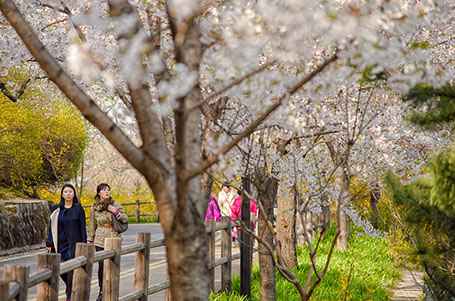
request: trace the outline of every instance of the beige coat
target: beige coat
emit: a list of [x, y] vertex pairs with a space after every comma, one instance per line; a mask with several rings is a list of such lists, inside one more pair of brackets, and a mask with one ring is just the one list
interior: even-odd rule
[[[93, 242], [95, 246], [104, 248], [104, 242], [105, 238], [110, 237], [120, 237], [121, 239], [121, 234], [117, 233], [112, 226], [112, 219], [110, 218], [115, 218], [111, 212], [106, 210], [102, 211], [95, 211], [92, 205], [90, 213], [90, 217], [88, 227], [88, 242]], [[120, 216], [118, 220], [124, 223], [128, 221], [128, 217], [124, 209], [120, 203], [114, 200], [113, 206], [120, 212]]]
[[231, 187], [230, 192], [226, 194], [223, 190], [220, 191], [218, 197], [218, 202], [220, 210], [221, 215], [224, 216], [231, 216], [232, 206], [234, 201], [238, 196], [238, 195], [237, 191], [232, 188]]

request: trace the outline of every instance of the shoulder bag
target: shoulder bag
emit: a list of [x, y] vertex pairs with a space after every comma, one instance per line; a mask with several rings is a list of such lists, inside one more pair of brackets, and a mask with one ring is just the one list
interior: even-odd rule
[[111, 216], [114, 230], [118, 233], [122, 233], [126, 231], [128, 228], [128, 222], [124, 223], [120, 221], [111, 213]]

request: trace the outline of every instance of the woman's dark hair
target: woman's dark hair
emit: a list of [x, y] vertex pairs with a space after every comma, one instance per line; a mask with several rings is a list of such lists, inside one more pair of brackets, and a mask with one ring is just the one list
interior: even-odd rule
[[230, 187], [230, 184], [227, 182], [223, 182], [222, 184], [222, 188], [225, 187]]
[[99, 193], [100, 191], [106, 189], [104, 188], [109, 188], [110, 191], [110, 186], [108, 184], [104, 183], [100, 183], [97, 187], [96, 192], [97, 192], [95, 196], [95, 199], [99, 198]]
[[61, 190], [61, 196], [60, 200], [59, 207], [63, 208], [65, 204], [65, 199], [63, 197], [63, 192], [65, 188], [69, 187], [73, 190], [74, 194], [73, 199], [73, 204], [79, 203], [78, 199], [76, 195], [76, 191], [73, 185], [69, 184], [64, 184]]
[[100, 191], [106, 189], [104, 188], [109, 188], [110, 191], [110, 187], [108, 184], [104, 183], [100, 183], [97, 187], [96, 192], [97, 190], [97, 194], [95, 196], [95, 200], [94, 209], [97, 211], [102, 211], [107, 210], [108, 206], [108, 205], [113, 204], [113, 200], [111, 196], [110, 198], [110, 195], [108, 200], [101, 200], [99, 193]]

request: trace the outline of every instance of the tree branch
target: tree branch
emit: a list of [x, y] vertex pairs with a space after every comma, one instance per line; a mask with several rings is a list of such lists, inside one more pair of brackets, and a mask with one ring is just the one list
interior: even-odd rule
[[240, 140], [249, 135], [271, 114], [281, 105], [283, 100], [286, 96], [290, 96], [294, 94], [304, 85], [314, 77], [325, 69], [329, 64], [333, 62], [338, 58], [336, 50], [335, 53], [309, 74], [292, 87], [288, 89], [287, 93], [285, 93], [273, 104], [258, 118], [254, 121], [243, 131], [234, 139], [224, 147], [216, 154], [209, 158], [198, 167], [187, 174], [185, 178], [187, 181], [199, 174], [220, 160], [220, 158], [236, 145]]
[[81, 112], [83, 116], [103, 133], [106, 137], [125, 158], [136, 168], [141, 172], [145, 172], [145, 168], [142, 163], [145, 157], [144, 152], [136, 147], [126, 135], [121, 130], [69, 76], [60, 66], [37, 37], [12, 0], [0, 0], [0, 9], [16, 31], [25, 45], [44, 71], [49, 75], [49, 77]]
[[188, 110], [191, 111], [206, 103], [211, 99], [225, 92], [231, 88], [239, 84], [245, 80], [246, 79], [262, 71], [266, 68], [272, 65], [276, 61], [270, 61], [257, 69], [252, 71], [249, 73], [235, 80], [225, 87], [211, 94], [204, 99], [197, 103]]
[[[23, 94], [24, 93], [27, 86], [30, 82], [32, 79], [30, 78], [27, 79], [27, 80], [22, 83], [16, 96], [15, 96], [7, 89], [5, 84], [1, 82], [0, 83], [0, 91], [8, 98], [13, 102], [17, 102], [19, 99]], [[37, 76], [33, 78], [35, 80], [46, 78], [48, 78], [44, 76], [38, 77], [40, 76]]]

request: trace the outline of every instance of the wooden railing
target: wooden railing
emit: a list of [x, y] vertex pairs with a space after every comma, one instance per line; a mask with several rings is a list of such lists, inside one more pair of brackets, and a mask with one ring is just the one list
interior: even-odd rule
[[[147, 296], [161, 291], [170, 287], [170, 282], [168, 281], [149, 286], [149, 265], [150, 249], [165, 245], [163, 239], [151, 241], [150, 233], [136, 233], [136, 243], [122, 246], [122, 238], [105, 238], [105, 250], [96, 252], [93, 244], [78, 243], [76, 247], [76, 258], [60, 263], [60, 254], [38, 254], [38, 271], [30, 274], [29, 266], [20, 266], [4, 265], [3, 279], [0, 283], [0, 301], [19, 300], [26, 300], [29, 288], [37, 286], [37, 300], [58, 300], [59, 275], [69, 272], [74, 271], [73, 278], [72, 301], [83, 301], [90, 300], [90, 292], [93, 263], [104, 260], [103, 300], [147, 300]], [[232, 256], [231, 245], [231, 223], [230, 218], [224, 216], [222, 222], [206, 221], [206, 230], [209, 246], [209, 260], [210, 288], [214, 291], [215, 283], [215, 268], [221, 265], [221, 291], [231, 292], [232, 261], [240, 258], [240, 253]], [[134, 280], [134, 291], [124, 296], [119, 297], [120, 267], [121, 256], [136, 252]], [[221, 231], [221, 258], [215, 259], [215, 231]]]
[[[135, 214], [129, 214], [128, 217], [135, 217], [136, 221], [136, 223], [139, 223], [140, 221], [140, 217], [143, 216], [153, 216], [157, 217], [159, 215], [156, 213], [140, 213], [140, 205], [149, 204], [155, 203], [153, 202], [141, 202], [138, 200], [134, 201], [136, 202], [125, 203], [121, 203], [123, 207], [124, 206], [129, 206], [134, 205], [135, 207]], [[82, 207], [85, 208], [89, 208], [93, 205], [86, 205]], [[87, 214], [86, 219], [90, 217]]]

